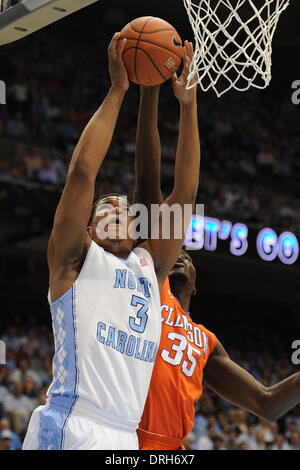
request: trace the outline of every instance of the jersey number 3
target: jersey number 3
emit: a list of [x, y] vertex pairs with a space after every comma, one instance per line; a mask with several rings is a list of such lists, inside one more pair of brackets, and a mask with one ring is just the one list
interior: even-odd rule
[[133, 295], [131, 301], [131, 305], [135, 307], [141, 306], [140, 307], [137, 313], [136, 318], [134, 317], [130, 317], [129, 320], [129, 325], [131, 329], [139, 333], [143, 333], [145, 329], [148, 318], [148, 316], [147, 312], [149, 307], [148, 306], [148, 302], [144, 299], [140, 297]]
[[[167, 338], [173, 341], [172, 347], [170, 351], [163, 349], [161, 353], [163, 360], [175, 366], [181, 364], [182, 371], [187, 377], [191, 377], [193, 375], [197, 362], [194, 354], [201, 356], [201, 351], [198, 349], [191, 346], [188, 342], [187, 338], [181, 334], [174, 332], [169, 332]], [[188, 361], [184, 359], [182, 362], [184, 351], [188, 350], [187, 351], [187, 355]], [[175, 355], [171, 355], [171, 351], [175, 351]], [[179, 343], [175, 342], [177, 339]]]

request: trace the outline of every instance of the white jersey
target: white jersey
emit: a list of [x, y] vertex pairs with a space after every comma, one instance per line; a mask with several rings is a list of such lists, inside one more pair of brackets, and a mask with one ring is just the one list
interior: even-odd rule
[[[147, 395], [156, 353], [159, 345], [161, 331], [160, 294], [152, 258], [146, 249], [137, 247], [129, 255], [127, 259], [118, 258], [105, 250], [92, 241], [87, 256], [77, 279], [68, 291], [58, 300], [50, 303], [55, 343], [55, 353], [53, 361], [53, 379], [47, 394], [47, 405], [63, 412], [66, 421], [70, 415], [88, 417], [133, 431], [137, 428], [142, 414]], [[47, 419], [45, 415], [43, 424], [47, 427]]]

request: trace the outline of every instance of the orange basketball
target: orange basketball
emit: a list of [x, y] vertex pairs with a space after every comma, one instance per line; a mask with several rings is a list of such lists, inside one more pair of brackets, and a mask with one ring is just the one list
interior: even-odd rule
[[181, 39], [177, 32], [171, 24], [159, 18], [149, 16], [135, 19], [126, 25], [120, 32], [120, 39], [126, 38], [127, 40], [123, 54], [123, 61], [128, 74], [129, 80], [137, 84], [148, 86], [158, 85], [171, 78], [179, 67], [183, 56], [183, 48]]

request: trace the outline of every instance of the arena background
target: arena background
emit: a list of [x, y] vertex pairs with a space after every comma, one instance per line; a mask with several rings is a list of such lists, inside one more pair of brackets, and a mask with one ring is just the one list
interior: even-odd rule
[[[229, 240], [219, 241], [216, 251], [199, 250], [191, 252], [197, 271], [197, 295], [193, 300], [191, 311], [194, 321], [201, 323], [214, 332], [230, 354], [260, 380], [270, 385], [300, 368], [292, 362], [292, 342], [300, 339], [299, 290], [300, 260], [288, 266], [278, 260], [267, 262], [260, 259], [256, 249], [256, 237], [261, 227], [271, 227], [279, 234], [286, 230], [300, 236], [300, 106], [292, 103], [292, 82], [300, 79], [299, 60], [299, 40], [300, 4], [292, 1], [287, 11], [282, 14], [273, 44], [273, 78], [270, 86], [264, 91], [230, 92], [221, 98], [199, 91], [199, 124], [202, 147], [202, 161], [198, 202], [205, 204], [205, 215], [246, 224], [249, 230], [247, 254], [236, 257], [229, 252]], [[64, 181], [64, 173], [82, 129], [103, 98], [109, 86], [106, 49], [112, 35], [135, 17], [149, 15], [162, 17], [174, 25], [183, 38], [194, 39], [182, 2], [152, 0], [151, 6], [132, 0], [124, 8], [124, 1], [111, 0], [97, 3], [20, 41], [0, 48], [0, 78], [7, 84], [7, 105], [0, 106], [0, 289], [1, 315], [0, 336], [6, 339], [10, 326], [16, 327], [12, 334], [21, 339], [18, 345], [30, 343], [28, 331], [44, 338], [49, 330], [47, 341], [51, 344], [51, 321], [47, 302], [48, 274], [45, 250], [55, 210]], [[96, 193], [111, 191], [129, 192], [133, 185], [134, 139], [138, 105], [138, 87], [133, 85], [127, 94], [104, 170], [97, 183]], [[168, 195], [172, 184], [178, 108], [169, 84], [161, 86], [160, 113], [160, 126], [163, 149], [162, 178], [163, 192]], [[197, 410], [205, 417], [214, 413], [218, 424], [225, 420], [229, 406], [206, 390]], [[30, 361], [37, 352], [23, 348], [10, 352], [10, 360], [17, 364], [22, 354], [28, 355]], [[300, 433], [300, 408], [296, 407], [287, 417], [297, 421]], [[286, 417], [279, 420], [278, 434], [285, 434], [288, 426]], [[38, 153], [37, 166], [32, 163]], [[22, 439], [25, 428], [19, 432]], [[38, 386], [34, 392], [39, 397]], [[51, 355], [51, 346], [46, 350]]]

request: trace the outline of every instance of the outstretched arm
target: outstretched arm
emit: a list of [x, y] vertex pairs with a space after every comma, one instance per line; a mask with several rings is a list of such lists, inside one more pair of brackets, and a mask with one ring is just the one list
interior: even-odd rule
[[163, 200], [161, 191], [160, 178], [161, 149], [160, 138], [158, 130], [158, 106], [160, 86], [145, 87], [141, 85], [140, 90], [140, 100], [136, 139], [135, 166], [135, 183], [133, 197], [134, 203], [138, 203], [145, 204], [150, 215], [151, 204], [161, 204]]
[[[180, 112], [179, 132], [176, 156], [174, 180], [174, 184], [172, 192], [169, 197], [165, 200], [165, 206], [171, 214], [171, 207], [178, 209], [177, 214], [170, 218], [170, 234], [169, 238], [164, 238], [162, 220], [159, 226], [160, 232], [158, 240], [153, 237], [149, 240], [149, 246], [153, 256], [159, 284], [161, 287], [171, 268], [175, 264], [182, 246], [189, 219], [185, 218], [188, 204], [190, 215], [192, 215], [192, 211], [196, 198], [198, 187], [200, 163], [200, 143], [198, 127], [197, 108], [197, 87], [187, 90], [186, 88], [189, 71], [189, 67], [193, 54], [193, 48], [192, 44], [185, 41], [185, 52], [183, 72], [179, 78], [174, 75], [173, 82], [173, 90], [175, 95], [179, 102]], [[175, 231], [181, 226], [180, 234]]]
[[207, 362], [204, 372], [204, 379], [208, 386], [224, 399], [241, 408], [243, 408], [256, 415], [272, 422], [279, 418], [295, 406], [300, 402], [300, 371], [294, 374], [275, 385], [271, 387], [266, 387], [259, 382], [248, 372], [233, 361], [232, 361], [219, 341]]
[[90, 120], [83, 132], [72, 156], [63, 192], [55, 214], [53, 227], [48, 246], [48, 263], [50, 271], [50, 286], [52, 298], [58, 297], [68, 289], [72, 283], [78, 267], [86, 251], [88, 242], [87, 226], [91, 211], [94, 195], [94, 185], [99, 170], [109, 148], [124, 95], [129, 85], [127, 74], [122, 59], [122, 53], [126, 40], [124, 40], [117, 49], [118, 33], [112, 39], [108, 49], [110, 78], [111, 78], [111, 87], [106, 97], [100, 107]]

